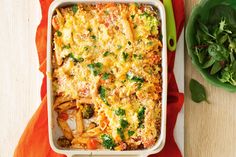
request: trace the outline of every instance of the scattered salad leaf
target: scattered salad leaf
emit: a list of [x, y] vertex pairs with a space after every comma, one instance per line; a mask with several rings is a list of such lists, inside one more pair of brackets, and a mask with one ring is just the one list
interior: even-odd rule
[[197, 81], [193, 79], [190, 80], [190, 85], [191, 97], [194, 102], [199, 103], [203, 101], [204, 101], [208, 102], [206, 96], [205, 88]]

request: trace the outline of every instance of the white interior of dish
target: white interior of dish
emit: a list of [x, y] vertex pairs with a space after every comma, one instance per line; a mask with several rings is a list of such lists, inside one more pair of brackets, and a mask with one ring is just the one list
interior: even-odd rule
[[[163, 4], [158, 0], [113, 0], [109, 1], [103, 0], [55, 0], [51, 5], [48, 12], [47, 48], [47, 74], [51, 74], [52, 70], [51, 65], [52, 40], [52, 36], [51, 31], [52, 33], [51, 20], [52, 16], [56, 8], [71, 5], [77, 3], [89, 3], [91, 4], [112, 2], [117, 3], [130, 3], [134, 2], [146, 4], [149, 4], [155, 7], [159, 10], [161, 19], [162, 29], [162, 41], [163, 45], [162, 54], [162, 74], [163, 82], [162, 89], [163, 87], [162, 96], [162, 112], [161, 133], [159, 138], [155, 145], [151, 148], [142, 150], [126, 151], [122, 151], [100, 150], [90, 150], [68, 149], [62, 149], [58, 147], [57, 142], [58, 137], [62, 136], [62, 130], [58, 127], [56, 118], [58, 114], [53, 110], [52, 106], [54, 101], [52, 90], [52, 82], [50, 78], [51, 77], [47, 77], [47, 96], [48, 110], [49, 138], [50, 144], [53, 150], [58, 153], [65, 154], [68, 156], [72, 156], [79, 155], [82, 157], [91, 155], [99, 157], [99, 155], [106, 156], [112, 155], [113, 157], [120, 156], [147, 156], [151, 154], [159, 152], [164, 146], [165, 142], [166, 130], [166, 114], [167, 92], [167, 55], [166, 32], [166, 23], [165, 10]], [[73, 125], [73, 121], [71, 124]]]

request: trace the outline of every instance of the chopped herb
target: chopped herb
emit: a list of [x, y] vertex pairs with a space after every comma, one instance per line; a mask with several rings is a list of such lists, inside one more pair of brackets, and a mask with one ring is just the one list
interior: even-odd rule
[[133, 28], [136, 29], [137, 27], [136, 23]]
[[147, 44], [148, 46], [149, 44], [149, 46], [153, 44], [152, 40], [151, 42], [150, 40]]
[[78, 5], [73, 5], [72, 8], [73, 13], [74, 13], [75, 15], [78, 10]]
[[139, 54], [138, 59], [140, 60], [144, 59], [143, 58], [142, 54]]
[[128, 135], [129, 137], [133, 135], [135, 132], [134, 131], [128, 130]]
[[90, 28], [86, 29], [90, 32], [92, 32], [92, 28]]
[[129, 124], [128, 121], [127, 121], [123, 119], [120, 120], [120, 125], [122, 129], [123, 129], [127, 128]]
[[90, 64], [87, 65], [88, 67], [92, 72], [94, 76], [96, 76], [100, 74], [102, 66], [102, 63], [99, 62]]
[[109, 106], [110, 106], [107, 100], [106, 99], [106, 89], [102, 86], [100, 86], [98, 90], [99, 92], [100, 97], [105, 104]]
[[133, 54], [133, 56], [135, 59], [139, 56], [137, 54]]
[[139, 91], [142, 87], [142, 83], [139, 83], [138, 85], [138, 89]]
[[106, 10], [103, 12], [107, 15], [109, 15], [109, 11], [107, 10]]
[[111, 149], [109, 150], [114, 149], [115, 145], [116, 146], [115, 142], [113, 138], [107, 134], [103, 134], [101, 137], [102, 141], [102, 145], [107, 149]]
[[111, 52], [107, 51], [102, 55], [105, 57], [109, 55], [110, 53]]
[[131, 15], [131, 18], [134, 19], [135, 15]]
[[109, 78], [110, 74], [108, 73], [104, 73], [102, 77], [103, 80], [107, 80]]
[[144, 119], [145, 113], [146, 108], [145, 107], [141, 107], [138, 112], [138, 114], [139, 126], [143, 123]]
[[121, 83], [125, 83], [126, 81], [127, 80], [122, 80]]
[[62, 31], [61, 33], [58, 29], [56, 32], [58, 37], [62, 36]]
[[123, 52], [122, 54], [124, 62], [125, 61], [126, 61], [129, 55], [128, 54], [128, 53]]
[[140, 123], [139, 128], [143, 128], [141, 129], [145, 128], [144, 125], [145, 124], [141, 124]]
[[135, 6], [139, 8], [140, 6], [137, 2], [133, 3], [135, 4]]
[[70, 49], [72, 47], [69, 45], [65, 45], [61, 48], [64, 49]]
[[137, 82], [143, 83], [144, 81], [144, 79], [140, 77], [134, 76], [133, 73], [129, 72], [126, 74], [126, 78], [132, 81]]
[[141, 14], [140, 13], [140, 17], [144, 16], [145, 17], [149, 17], [151, 15], [146, 12], [145, 12]]
[[131, 45], [131, 43], [132, 42], [128, 41], [128, 44]]
[[125, 139], [124, 132], [122, 128], [117, 128], [117, 133], [121, 138], [123, 141]]
[[120, 108], [117, 108], [119, 109], [115, 111], [115, 113], [117, 116], [121, 116], [125, 115], [125, 110]]
[[76, 58], [73, 53], [70, 53], [69, 56], [74, 62], [79, 62], [80, 63], [84, 61], [84, 59], [80, 57]]
[[123, 47], [120, 45], [118, 45], [117, 48], [119, 50]]
[[84, 47], [84, 50], [87, 51], [89, 49], [86, 45], [86, 47]]
[[80, 63], [84, 61], [84, 58], [80, 57], [79, 56], [78, 61]]
[[94, 35], [93, 35], [90, 37], [94, 40], [96, 40], [96, 36]]

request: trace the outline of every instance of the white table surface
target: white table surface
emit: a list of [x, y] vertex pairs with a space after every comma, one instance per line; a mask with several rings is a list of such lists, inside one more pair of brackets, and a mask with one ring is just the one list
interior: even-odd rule
[[[40, 103], [40, 89], [43, 76], [38, 69], [39, 65], [35, 42], [35, 36], [36, 30], [41, 18], [41, 12], [40, 5], [38, 0], [0, 0], [0, 6], [5, 6], [0, 8], [0, 60], [1, 64], [0, 69], [0, 117], [1, 121], [0, 130], [0, 157], [13, 157], [14, 149], [29, 120], [39, 105]], [[175, 134], [181, 134], [181, 136], [175, 136], [181, 146], [181, 150], [183, 151], [183, 113], [179, 117], [181, 122], [177, 124], [179, 128], [175, 130]], [[183, 75], [178, 76], [182, 81], [180, 83], [183, 91], [184, 87], [183, 71], [179, 71]], [[183, 55], [183, 45], [181, 49]]]
[[40, 103], [40, 89], [42, 78], [42, 76], [38, 70], [39, 65], [38, 62], [38, 58], [35, 43], [35, 34], [38, 23], [39, 24], [41, 17], [41, 12], [39, 2], [38, 0], [0, 0], [1, 9], [0, 10], [0, 60], [1, 64], [0, 69], [0, 117], [1, 121], [0, 130], [0, 157], [12, 157], [13, 155], [14, 149], [27, 123]]

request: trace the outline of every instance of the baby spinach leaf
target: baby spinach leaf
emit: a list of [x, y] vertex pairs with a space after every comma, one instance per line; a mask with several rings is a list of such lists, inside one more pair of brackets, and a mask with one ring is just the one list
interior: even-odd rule
[[229, 54], [229, 53], [224, 47], [217, 44], [211, 44], [210, 46], [209, 44], [208, 51], [209, 55], [215, 59], [217, 61], [228, 60]]
[[203, 101], [207, 101], [205, 89], [199, 82], [193, 79], [190, 80], [190, 85], [189, 83], [191, 93], [191, 97], [194, 102], [199, 103]]
[[215, 59], [212, 57], [201, 67], [205, 69], [210, 67], [215, 63]]
[[221, 64], [219, 63], [221, 62], [215, 62], [212, 67], [211, 71], [210, 72], [211, 75], [213, 75], [220, 71], [222, 68]]

